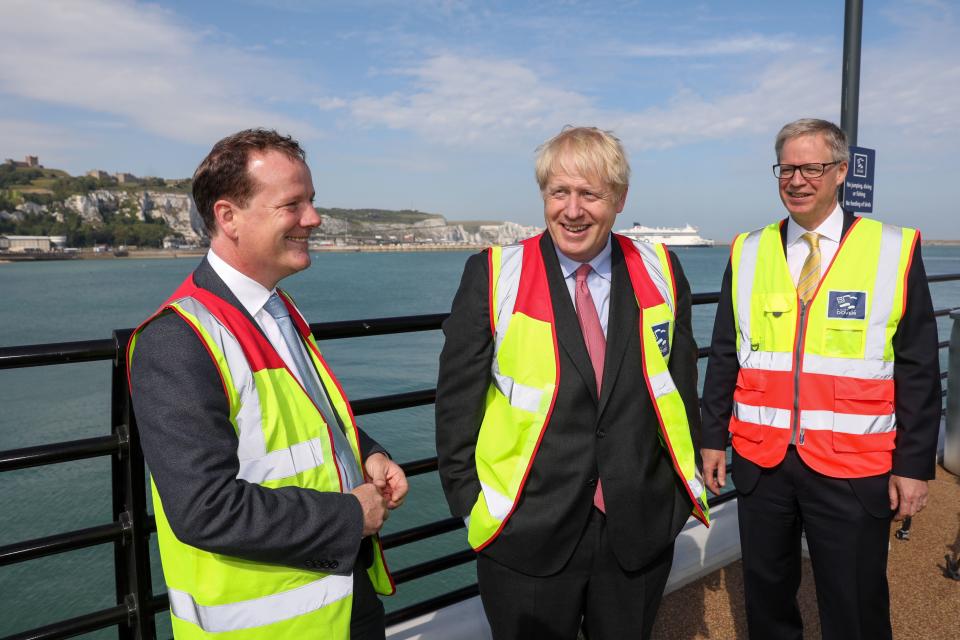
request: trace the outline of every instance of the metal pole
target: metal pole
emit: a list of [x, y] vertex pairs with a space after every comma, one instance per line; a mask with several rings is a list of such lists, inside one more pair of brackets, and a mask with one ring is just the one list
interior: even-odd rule
[[154, 612], [149, 605], [153, 598], [149, 548], [150, 533], [147, 524], [146, 499], [146, 469], [139, 443], [139, 437], [127, 384], [126, 349], [132, 330], [116, 330], [113, 337], [117, 354], [112, 367], [112, 387], [111, 406], [112, 432], [121, 440], [120, 452], [112, 458], [113, 502], [114, 517], [123, 526], [126, 533], [122, 542], [115, 544], [114, 550], [117, 603], [128, 608], [127, 622], [118, 626], [118, 640], [156, 640]]
[[949, 346], [947, 385], [946, 419], [945, 426], [943, 467], [952, 473], [960, 475], [960, 309], [954, 309], [950, 314], [953, 324]]
[[860, 59], [862, 32], [862, 0], [846, 0], [843, 61], [841, 119], [841, 129], [847, 134], [849, 146], [857, 146], [859, 94]]

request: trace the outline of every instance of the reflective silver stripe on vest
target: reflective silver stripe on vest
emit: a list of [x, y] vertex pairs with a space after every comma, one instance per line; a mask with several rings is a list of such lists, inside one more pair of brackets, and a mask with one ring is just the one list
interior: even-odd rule
[[840, 413], [823, 410], [802, 410], [800, 416], [800, 426], [806, 430], [831, 430], [835, 432], [857, 435], [863, 435], [879, 433], [887, 433], [895, 430], [897, 424], [895, 414], [875, 415], [867, 415]]
[[481, 487], [489, 514], [501, 522], [509, 514], [513, 504], [511, 499], [495, 490], [487, 484], [481, 481]]
[[501, 252], [501, 262], [499, 276], [496, 287], [496, 300], [494, 300], [495, 307], [492, 311], [495, 315], [495, 325], [496, 329], [495, 342], [495, 353], [499, 351], [503, 339], [507, 331], [516, 301], [523, 259], [523, 244], [503, 246]]
[[867, 379], [892, 379], [894, 363], [890, 361], [876, 360], [864, 360], [849, 358], [828, 357], [810, 353], [805, 353], [803, 357], [803, 372]]
[[892, 313], [894, 295], [898, 288], [897, 277], [899, 270], [900, 255], [903, 238], [902, 230], [892, 225], [882, 224], [881, 241], [878, 261], [867, 331], [864, 357], [868, 360], [883, 360], [886, 341], [886, 325]]
[[236, 478], [259, 484], [268, 480], [282, 479], [323, 465], [323, 457], [318, 440], [295, 444], [290, 448], [267, 452], [262, 419], [262, 409], [251, 368], [236, 337], [204, 306], [197, 300], [189, 297], [177, 300], [176, 304], [195, 317], [209, 334], [226, 359], [231, 378], [238, 393], [240, 406], [237, 415], [239, 472]]
[[650, 385], [655, 398], [659, 398], [672, 392], [677, 390], [675, 383], [669, 371], [665, 371], [661, 373], [650, 377]]
[[643, 261], [649, 276], [658, 290], [671, 311], [671, 315], [675, 316], [675, 302], [673, 298], [673, 289], [668, 283], [665, 275], [662, 271], [662, 266], [658, 255], [651, 244], [639, 241], [631, 240], [637, 249]]
[[791, 421], [791, 411], [787, 409], [763, 406], [758, 406], [746, 404], [739, 402], [734, 402], [733, 410], [733, 414], [739, 421], [748, 423], [757, 424], [780, 429], [789, 429]]
[[[737, 299], [734, 301], [739, 332], [739, 349], [738, 358], [740, 362], [740, 366], [746, 368], [745, 361], [749, 358], [751, 353], [750, 327], [751, 317], [750, 312], [756, 265], [759, 253], [760, 239], [764, 229], [760, 229], [749, 233], [744, 240], [741, 246], [740, 260], [736, 276], [737, 288]], [[755, 366], [754, 368], [767, 368], [765, 367]]]
[[746, 351], [742, 347], [738, 356], [741, 369], [759, 369], [773, 371], [784, 371], [788, 372], [792, 370], [793, 362], [793, 354], [789, 352], [781, 352], [751, 351], [748, 344], [746, 340], [741, 339], [741, 347], [747, 343]]
[[178, 306], [196, 317], [226, 358], [227, 364], [234, 386], [238, 392], [240, 405], [236, 419], [239, 439], [237, 453], [239, 460], [258, 459], [267, 454], [265, 438], [262, 429], [262, 409], [253, 376], [253, 372], [236, 337], [204, 306], [197, 300], [189, 297], [177, 301]]
[[167, 587], [171, 613], [178, 618], [192, 623], [211, 633], [233, 631], [258, 627], [286, 620], [318, 610], [327, 605], [352, 595], [353, 580], [352, 575], [330, 575], [292, 590], [240, 602], [211, 606], [199, 605], [190, 594]]
[[541, 405], [543, 401], [543, 391], [537, 388], [521, 384], [511, 377], [500, 372], [497, 355], [508, 329], [516, 301], [523, 259], [523, 244], [502, 246], [500, 272], [496, 287], [495, 316], [494, 355], [492, 359], [491, 372], [495, 386], [507, 399], [510, 405], [533, 413], [541, 413]]
[[260, 484], [266, 481], [283, 479], [321, 466], [324, 460], [320, 437], [313, 439], [295, 444], [287, 448], [270, 452], [260, 458], [241, 460], [238, 477], [249, 482]]
[[534, 413], [542, 413], [541, 406], [544, 394], [542, 390], [516, 382], [513, 378], [505, 375], [500, 372], [496, 356], [494, 356], [492, 368], [493, 381], [497, 388], [506, 398], [510, 405]]

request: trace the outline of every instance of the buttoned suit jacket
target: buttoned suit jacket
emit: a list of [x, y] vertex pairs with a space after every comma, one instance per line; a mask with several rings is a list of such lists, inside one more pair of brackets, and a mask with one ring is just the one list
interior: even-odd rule
[[[218, 369], [194, 330], [178, 315], [168, 311], [148, 324], [138, 338], [131, 368], [131, 392], [143, 452], [172, 530], [181, 541], [207, 551], [263, 562], [335, 573], [350, 573], [361, 549], [363, 516], [359, 502], [353, 495], [291, 487], [270, 489], [238, 479], [237, 436], [229, 419], [229, 409]], [[258, 325], [204, 258], [192, 275], [197, 286], [212, 292], [238, 309], [260, 331]], [[363, 458], [384, 450], [358, 429]], [[369, 565], [369, 544], [364, 544], [360, 566]]]
[[[605, 362], [599, 398], [596, 388], [595, 376], [550, 234], [544, 233], [540, 241], [555, 318], [560, 375], [555, 405], [517, 507], [497, 538], [482, 551], [496, 561], [525, 574], [543, 576], [558, 572], [570, 557], [590, 516], [597, 478], [602, 479], [608, 536], [619, 564], [626, 570], [640, 570], [673, 542], [693, 507], [658, 437], [658, 422], [643, 376], [639, 337], [639, 312], [620, 247], [612, 240], [611, 288]], [[469, 258], [449, 317], [442, 326], [446, 340], [440, 359], [436, 412], [440, 477], [452, 514], [467, 517], [481, 490], [473, 458], [483, 414], [484, 400], [490, 383], [493, 348], [489, 316], [488, 258], [485, 251]], [[677, 315], [669, 367], [686, 406], [691, 428], [696, 437], [700, 423], [697, 396], [697, 348], [692, 335], [690, 289], [677, 258], [670, 254], [677, 287]]]

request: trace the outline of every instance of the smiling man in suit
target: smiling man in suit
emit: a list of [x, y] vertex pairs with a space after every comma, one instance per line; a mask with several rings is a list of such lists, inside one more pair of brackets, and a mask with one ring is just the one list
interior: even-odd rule
[[662, 246], [635, 243], [610, 231], [628, 196], [629, 166], [619, 139], [596, 128], [567, 128], [540, 147], [536, 167], [547, 232], [516, 245], [493, 248], [469, 258], [444, 331], [446, 340], [440, 359], [436, 412], [440, 476], [452, 514], [465, 518], [470, 544], [478, 553], [478, 579], [488, 620], [496, 639], [575, 639], [582, 622], [591, 639], [648, 638], [672, 562], [674, 539], [691, 513], [706, 521], [705, 491], [696, 468], [693, 434], [698, 428], [696, 346], [691, 333], [691, 291], [677, 259]]
[[814, 572], [822, 634], [826, 640], [880, 640], [891, 637], [886, 569], [890, 521], [915, 514], [927, 503], [927, 480], [933, 477], [941, 402], [936, 325], [922, 260], [918, 231], [852, 215], [838, 206], [837, 191], [848, 169], [849, 151], [845, 134], [834, 124], [820, 119], [803, 119], [785, 125], [776, 137], [774, 174], [789, 217], [735, 238], [722, 284], [703, 396], [704, 433], [702, 454], [707, 487], [718, 493], [725, 484], [727, 437], [731, 434], [743, 563], [748, 629], [752, 639], [801, 640], [804, 631], [796, 598], [801, 576], [801, 532], [805, 532]]
[[212, 240], [209, 254], [162, 307], [135, 332], [129, 347], [131, 389], [144, 455], [151, 472], [160, 554], [169, 596], [173, 631], [177, 640], [226, 637], [315, 639], [340, 638], [384, 639], [384, 610], [375, 593], [393, 593], [393, 583], [384, 564], [377, 532], [408, 491], [403, 471], [356, 425], [346, 397], [322, 357], [308, 325], [288, 295], [276, 287], [280, 280], [310, 266], [309, 235], [320, 223], [311, 175], [299, 143], [274, 131], [254, 129], [231, 135], [217, 143], [193, 175], [193, 196]]

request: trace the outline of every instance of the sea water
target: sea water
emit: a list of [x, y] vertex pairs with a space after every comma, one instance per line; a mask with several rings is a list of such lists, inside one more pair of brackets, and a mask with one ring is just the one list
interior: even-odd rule
[[[162, 259], [124, 259], [0, 264], [0, 347], [109, 338], [113, 329], [131, 328], [150, 315], [194, 268], [199, 258]], [[310, 322], [319, 322], [448, 312], [469, 252], [430, 253], [315, 253], [312, 267], [283, 281]], [[106, 435], [110, 430], [110, 363], [94, 362], [0, 371], [0, 450]], [[0, 546], [111, 522], [110, 458], [103, 457], [0, 474]], [[115, 605], [112, 545], [102, 545], [0, 568], [0, 637]], [[435, 387], [442, 333], [430, 332], [323, 341], [320, 347], [350, 398], [356, 399]], [[433, 405], [358, 417], [358, 422], [400, 462], [435, 456]], [[393, 514], [383, 532], [390, 533], [449, 516], [435, 472], [411, 478], [411, 493], [404, 506]], [[472, 563], [400, 585], [396, 596], [384, 600], [389, 611], [476, 581]], [[678, 250], [678, 255], [694, 293], [717, 292], [728, 257], [728, 247]], [[387, 552], [388, 563], [394, 570], [467, 548], [463, 529]], [[960, 273], [960, 247], [924, 247], [927, 273]], [[693, 307], [694, 334], [699, 345], [708, 346], [716, 304]], [[960, 282], [932, 284], [935, 309], [960, 305]], [[154, 544], [153, 580], [155, 594], [165, 591]], [[160, 637], [170, 637], [165, 613], [158, 618]], [[939, 319], [941, 341], [949, 338], [949, 320]], [[104, 630], [84, 637], [115, 638], [114, 630]], [[945, 350], [941, 352], [941, 368], [945, 367]], [[700, 386], [705, 364], [701, 359]]]

